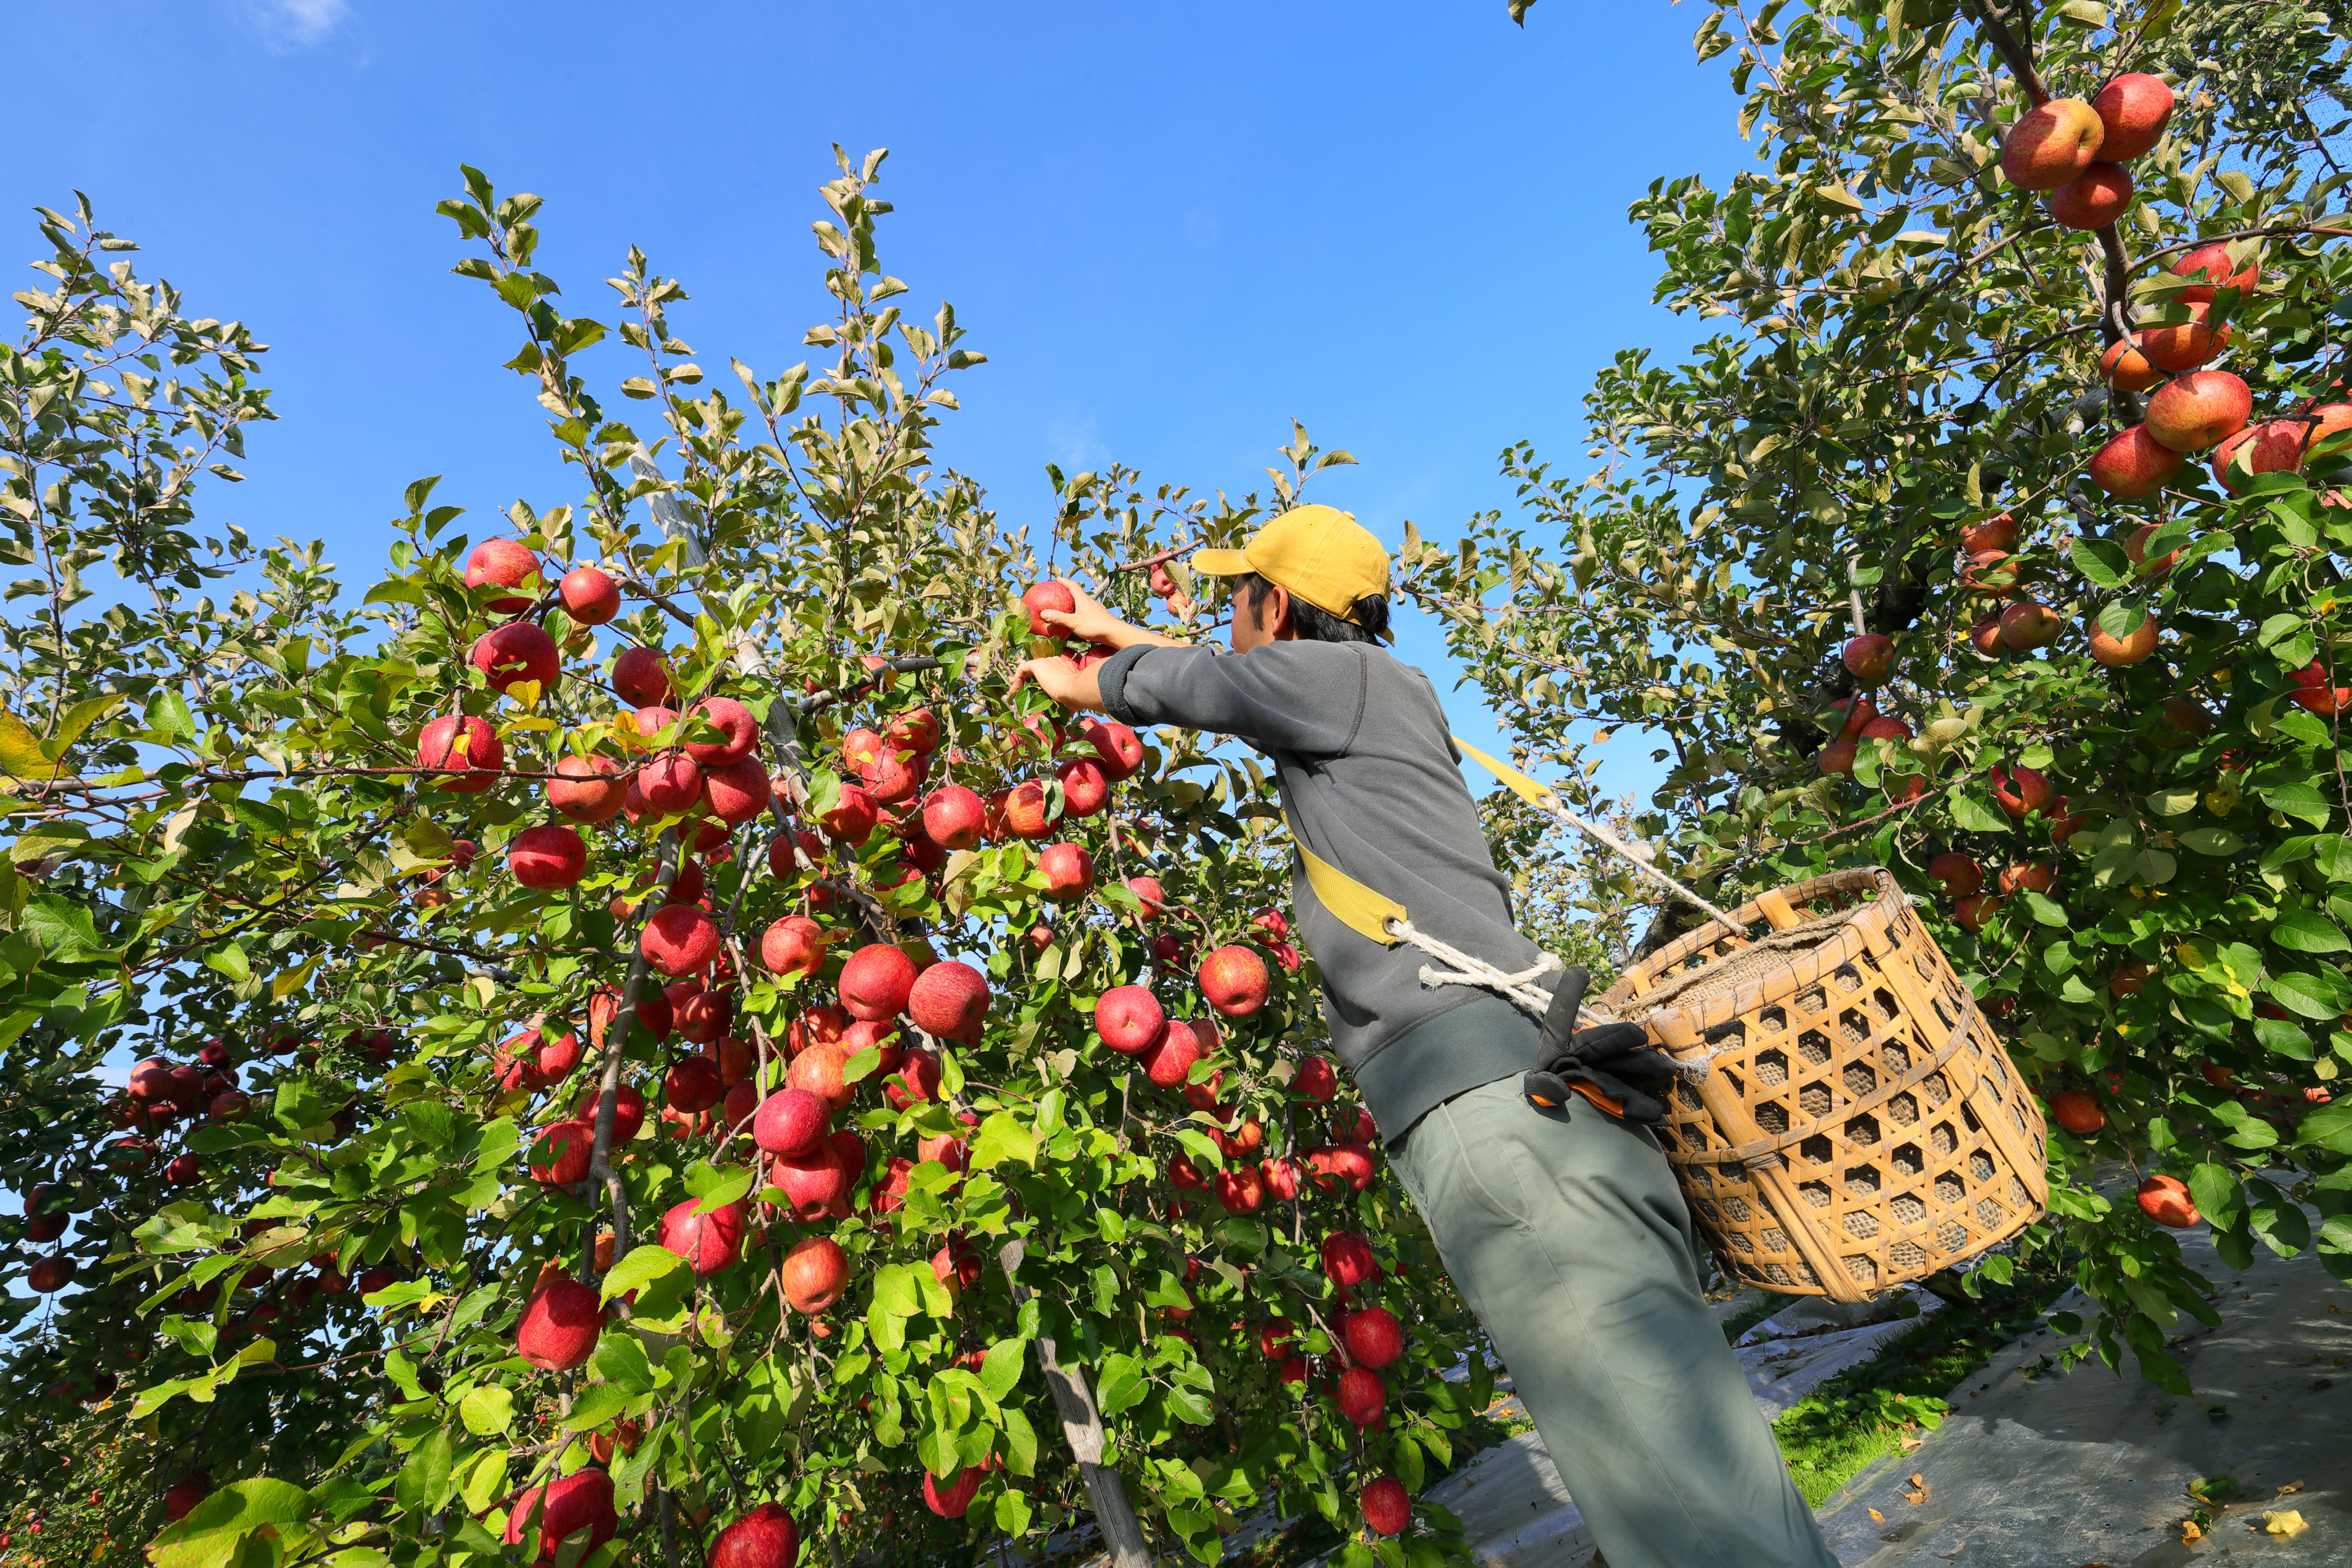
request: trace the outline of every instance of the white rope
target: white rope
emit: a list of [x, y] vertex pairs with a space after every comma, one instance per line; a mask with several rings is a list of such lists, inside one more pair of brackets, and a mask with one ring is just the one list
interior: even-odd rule
[[1530, 984], [1538, 977], [1561, 969], [1561, 960], [1549, 952], [1539, 952], [1538, 964], [1516, 973], [1505, 972], [1483, 960], [1465, 952], [1414, 927], [1409, 920], [1391, 917], [1383, 927], [1390, 934], [1454, 967], [1453, 973], [1424, 965], [1419, 973], [1423, 984], [1433, 986], [1454, 984], [1481, 985], [1496, 991], [1540, 1017], [1549, 1010], [1552, 995]]
[[[1423, 964], [1418, 976], [1427, 985], [1475, 984], [1494, 990], [1540, 1018], [1548, 1013], [1553, 995], [1531, 984], [1537, 977], [1563, 969], [1561, 959], [1549, 952], [1539, 952], [1538, 963], [1519, 972], [1506, 972], [1413, 926], [1409, 920], [1391, 917], [1382, 927], [1391, 935], [1454, 967], [1451, 973]], [[1678, 1074], [1695, 1082], [1707, 1077], [1713, 1058], [1733, 1047], [1727, 1043], [1691, 1058], [1671, 1058]], [[1579, 1005], [1580, 1021], [1590, 1026], [1616, 1022], [1589, 1006]]]

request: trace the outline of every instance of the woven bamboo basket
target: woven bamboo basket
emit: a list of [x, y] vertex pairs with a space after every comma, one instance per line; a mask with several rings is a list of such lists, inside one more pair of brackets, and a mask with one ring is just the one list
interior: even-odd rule
[[1997, 1038], [1887, 871], [1844, 871], [1765, 894], [1736, 913], [1742, 921], [1769, 921], [1775, 932], [1750, 945], [1711, 921], [1631, 970], [1594, 1005], [1611, 1016], [1637, 1020], [1677, 1060], [1707, 1062], [1703, 1076], [1675, 1079], [1659, 1136], [1701, 1229], [1731, 1275], [1776, 1291], [1856, 1301], [1919, 1279], [2009, 1238], [2043, 1214], [2047, 1200], [2044, 1119]]

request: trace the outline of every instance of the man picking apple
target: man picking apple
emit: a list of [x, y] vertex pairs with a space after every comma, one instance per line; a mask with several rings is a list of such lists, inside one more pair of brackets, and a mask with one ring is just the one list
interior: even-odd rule
[[[1423, 984], [1422, 952], [1364, 936], [1321, 903], [1300, 861], [1293, 875], [1299, 934], [1322, 968], [1329, 1032], [1453, 1277], [1483, 1324], [1612, 1568], [1833, 1568], [1834, 1561], [1789, 1475], [1737, 1361], [1700, 1294], [1694, 1226], [1655, 1138], [1586, 1095], [1541, 1105], [1520, 1084], [1546, 1049], [1537, 1023], [1503, 997], [1469, 986]], [[1432, 682], [1387, 652], [1389, 562], [1383, 547], [1346, 512], [1309, 504], [1278, 514], [1237, 550], [1197, 552], [1194, 572], [1231, 579], [1233, 658], [1126, 624], [1073, 588], [1074, 605], [1039, 617], [1118, 652], [1082, 669], [1066, 657], [1028, 661], [1020, 672], [1068, 709], [1101, 710], [1131, 726], [1168, 724], [1242, 737], [1272, 759], [1293, 834], [1321, 862], [1409, 909], [1414, 926], [1507, 972], [1532, 967], [1539, 950], [1514, 928], [1507, 880], [1495, 867]]]

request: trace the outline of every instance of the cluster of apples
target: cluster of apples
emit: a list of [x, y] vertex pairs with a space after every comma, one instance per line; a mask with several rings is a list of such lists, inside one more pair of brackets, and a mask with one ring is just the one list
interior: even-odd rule
[[[1881, 712], [1868, 691], [1885, 682], [1893, 669], [1895, 644], [1884, 634], [1863, 632], [1847, 640], [1841, 650], [1841, 662], [1861, 691], [1831, 704], [1840, 717], [1839, 728], [1816, 756], [1817, 770], [1823, 775], [1853, 773], [1861, 746], [1874, 742], [1909, 742], [1914, 730], [1901, 719]], [[1889, 771], [1881, 773], [1881, 787], [1888, 799], [1898, 803], [1920, 797], [1927, 783], [1925, 773]]]
[[2123, 164], [2157, 146], [2174, 106], [2174, 92], [2161, 79], [2144, 73], [2128, 73], [2113, 78], [2090, 101], [2071, 98], [2051, 99], [2038, 105], [2013, 125], [2004, 139], [2000, 161], [2005, 177], [2021, 189], [2047, 193], [2044, 202], [2054, 219], [2066, 226], [2084, 230], [2105, 229], [2131, 206], [2132, 183]]
[[[1988, 888], [1987, 868], [1971, 854], [1948, 849], [1928, 858], [1925, 873], [1952, 899], [1955, 921], [1972, 933], [1979, 931], [2009, 899], [2023, 891], [2049, 894], [2055, 883], [2055, 864], [2047, 860], [2011, 859], [2000, 867]], [[2038, 770], [2020, 764], [2001, 764], [1988, 770], [1987, 779], [1996, 804], [2013, 822], [2046, 824], [2052, 846], [2062, 846], [2084, 824], [2084, 816], [2070, 812], [2070, 797], [2059, 795], [2052, 782]]]

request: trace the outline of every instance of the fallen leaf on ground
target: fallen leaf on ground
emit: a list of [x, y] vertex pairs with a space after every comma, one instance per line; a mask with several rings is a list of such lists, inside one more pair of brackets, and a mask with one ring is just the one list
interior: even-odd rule
[[2277, 1489], [2276, 1495], [2281, 1497], [2289, 1496], [2302, 1489], [2305, 1484], [2304, 1479], [2297, 1480], [2280, 1486]]
[[2183, 1544], [2188, 1544], [2202, 1538], [2203, 1532], [2196, 1521], [2191, 1520], [2182, 1521], [2180, 1539]]
[[1880, 1523], [1885, 1522], [1884, 1515], [1874, 1508], [1867, 1510], [1874, 1521]]
[[2308, 1527], [2297, 1510], [2265, 1513], [2263, 1527], [2264, 1531], [2274, 1536], [2284, 1537], [2294, 1535]]
[[1928, 1500], [1930, 1493], [1923, 1476], [1916, 1474], [1910, 1478], [1911, 1484], [1917, 1489], [1905, 1493], [1906, 1501], [1915, 1506], [1922, 1505]]

